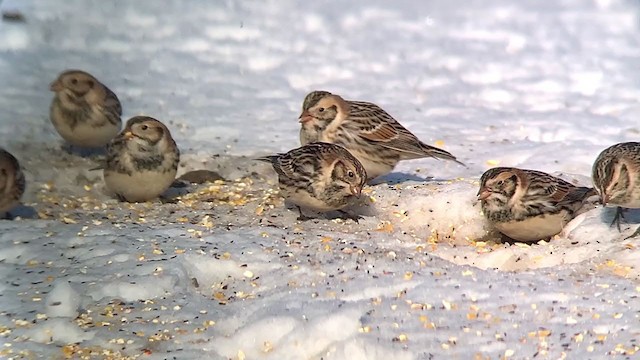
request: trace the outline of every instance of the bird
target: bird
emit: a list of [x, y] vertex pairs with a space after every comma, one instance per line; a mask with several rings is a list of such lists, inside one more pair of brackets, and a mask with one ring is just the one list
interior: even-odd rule
[[99, 148], [104, 146], [119, 133], [122, 126], [122, 106], [116, 94], [90, 74], [80, 70], [66, 70], [60, 74], [55, 81], [51, 83], [50, 88], [55, 94], [50, 107], [50, 119], [56, 130], [65, 141], [74, 146], [85, 148]]
[[107, 145], [107, 154], [103, 172], [106, 188], [122, 201], [133, 202], [139, 202], [151, 200], [159, 196], [169, 188], [175, 179], [180, 156], [180, 152], [167, 127], [156, 119], [146, 116], [135, 116], [127, 121], [125, 129]]
[[561, 232], [564, 226], [577, 215], [589, 197], [596, 195], [596, 191], [589, 187], [579, 187], [561, 179], [540, 171], [507, 167], [498, 167], [487, 170], [480, 178], [480, 188], [477, 194], [484, 215], [491, 225], [503, 234], [514, 240], [522, 242], [531, 242], [549, 238]]
[[369, 102], [345, 100], [341, 96], [325, 91], [314, 91], [305, 96], [299, 120], [301, 124], [300, 135], [301, 146], [316, 141], [332, 143], [342, 146], [354, 155], [364, 166], [370, 180], [390, 173], [395, 167], [399, 161], [429, 157], [454, 161], [459, 164], [465, 166], [455, 156], [444, 150], [426, 144], [419, 139], [379, 106]]
[[0, 215], [8, 215], [8, 211], [18, 205], [22, 196], [24, 193], [26, 185], [25, 178], [18, 161], [13, 155], [4, 149], [0, 147]]
[[[612, 205], [616, 206], [616, 214], [610, 226], [616, 225], [620, 232], [620, 220], [623, 219], [623, 208], [640, 208], [640, 142], [625, 142], [608, 147], [599, 154], [594, 163], [592, 169], [592, 182], [600, 197], [603, 205]], [[632, 235], [626, 238], [633, 238], [640, 234], [640, 226]]]
[[306, 220], [310, 218], [303, 214], [302, 208], [307, 208], [319, 212], [339, 211], [348, 205], [356, 198], [360, 196], [367, 177], [366, 171], [357, 158], [344, 148], [338, 145], [321, 142], [313, 142], [289, 151], [256, 159], [262, 161], [270, 163], [278, 175], [279, 185], [281, 195], [295, 205], [299, 212], [299, 220]]

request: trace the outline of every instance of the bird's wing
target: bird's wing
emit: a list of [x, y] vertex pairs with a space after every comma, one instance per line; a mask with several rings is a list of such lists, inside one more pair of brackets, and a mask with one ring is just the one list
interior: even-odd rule
[[446, 151], [426, 144], [421, 141], [412, 133], [398, 122], [390, 115], [380, 107], [372, 103], [351, 101], [348, 122], [352, 128], [360, 137], [376, 144], [405, 154], [406, 159], [426, 157], [432, 157], [450, 160], [457, 161], [453, 155]]

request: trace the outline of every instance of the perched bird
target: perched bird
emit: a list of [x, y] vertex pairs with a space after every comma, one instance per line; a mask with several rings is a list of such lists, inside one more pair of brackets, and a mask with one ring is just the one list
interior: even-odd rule
[[125, 129], [108, 144], [106, 163], [104, 170], [104, 178], [107, 189], [113, 193], [122, 201], [137, 202], [150, 200], [157, 197], [167, 190], [175, 179], [179, 160], [179, 151], [175, 142], [166, 126], [157, 120], [146, 116], [137, 116], [128, 120]]
[[285, 153], [256, 159], [271, 163], [278, 175], [281, 194], [287, 199], [297, 206], [300, 214], [299, 220], [304, 220], [308, 218], [303, 215], [301, 207], [320, 212], [339, 210], [347, 206], [355, 197], [359, 197], [367, 178], [366, 171], [360, 162], [343, 147], [332, 144], [320, 142], [313, 142]]
[[[617, 205], [616, 214], [611, 224], [616, 224], [620, 231], [620, 219], [623, 218], [622, 208], [640, 208], [640, 142], [627, 142], [614, 145], [602, 151], [597, 158], [592, 169], [592, 180], [595, 187], [601, 198], [603, 205]], [[640, 227], [629, 237], [629, 238], [637, 236], [640, 232]]]
[[299, 118], [301, 124], [300, 139], [302, 145], [317, 141], [332, 143], [341, 145], [354, 155], [364, 166], [370, 179], [390, 173], [400, 160], [404, 160], [428, 157], [451, 160], [463, 165], [451, 154], [444, 150], [425, 144], [380, 107], [372, 103], [357, 101], [348, 101], [337, 95], [324, 91], [313, 91], [306, 96], [303, 103], [302, 112]]
[[575, 186], [568, 182], [540, 171], [503, 167], [498, 167], [487, 170], [480, 179], [480, 189], [478, 195], [484, 215], [495, 228], [505, 235], [517, 241], [530, 242], [548, 238], [561, 232], [564, 226], [577, 215], [587, 199], [597, 193], [593, 188]]
[[25, 190], [25, 179], [20, 167], [18, 160], [14, 156], [4, 149], [0, 148], [0, 216], [5, 214], [19, 203], [21, 197]]
[[105, 145], [119, 133], [122, 123], [121, 119], [122, 111], [120, 102], [115, 94], [108, 88], [91, 75], [83, 71], [77, 70], [67, 70], [59, 75], [57, 79], [51, 84], [50, 89], [56, 93], [50, 107], [50, 118], [56, 130], [69, 144], [80, 147], [91, 148], [101, 147]]

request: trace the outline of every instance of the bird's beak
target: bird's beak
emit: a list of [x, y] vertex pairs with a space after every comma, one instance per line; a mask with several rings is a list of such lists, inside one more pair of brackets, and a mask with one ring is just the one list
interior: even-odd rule
[[305, 123], [310, 121], [314, 119], [313, 118], [311, 114], [310, 114], [308, 110], [304, 110], [299, 117], [299, 122], [301, 123]]
[[477, 194], [478, 200], [482, 201], [483, 200], [487, 199], [491, 194], [492, 192], [488, 189], [485, 187], [484, 187], [480, 189]]
[[60, 81], [56, 80], [50, 84], [50, 90], [54, 92], [62, 91], [63, 87]]
[[359, 198], [361, 196], [362, 188], [363, 187], [353, 187], [353, 186], [350, 188], [351, 192], [354, 196]]
[[134, 137], [133, 133], [130, 131], [126, 131], [123, 135], [123, 137], [127, 140], [128, 140]]

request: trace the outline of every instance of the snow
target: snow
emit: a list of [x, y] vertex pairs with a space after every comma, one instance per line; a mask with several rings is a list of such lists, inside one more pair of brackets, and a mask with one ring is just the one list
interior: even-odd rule
[[56, 281], [53, 285], [52, 290], [47, 295], [45, 314], [49, 317], [61, 317], [76, 318], [78, 315], [78, 309], [80, 301], [80, 296], [71, 286], [68, 282], [62, 281]]
[[[640, 350], [640, 275], [637, 239], [625, 239], [640, 223], [638, 212], [628, 211], [622, 234], [609, 226], [615, 210], [596, 206], [578, 217], [556, 238], [534, 244], [503, 244], [484, 220], [475, 199], [480, 174], [495, 165], [545, 170], [580, 185], [589, 185], [591, 165], [599, 152], [613, 143], [638, 140], [638, 3], [622, 0], [468, 1], [463, 5], [441, 0], [427, 2], [367, 0], [299, 2], [288, 0], [254, 2], [146, 1], [125, 2], [4, 0], [0, 10], [20, 10], [26, 22], [0, 21], [0, 142], [22, 162], [29, 186], [14, 221], [0, 221], [0, 312], [1, 358], [60, 357], [170, 359], [290, 359], [565, 358], [600, 358], [610, 354], [632, 356]], [[427, 143], [445, 148], [469, 166], [426, 159], [402, 162], [395, 172], [364, 191], [368, 197], [350, 210], [365, 215], [359, 223], [324, 217], [301, 223], [276, 194], [273, 170], [251, 158], [298, 147], [298, 113], [307, 92], [320, 89], [379, 104]], [[202, 167], [217, 172], [227, 180], [172, 190], [182, 201], [124, 204], [108, 197], [93, 158], [67, 153], [48, 119], [49, 83], [66, 67], [90, 71], [117, 93], [124, 106], [124, 119], [143, 113], [167, 123], [183, 154], [179, 174]]]

